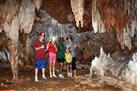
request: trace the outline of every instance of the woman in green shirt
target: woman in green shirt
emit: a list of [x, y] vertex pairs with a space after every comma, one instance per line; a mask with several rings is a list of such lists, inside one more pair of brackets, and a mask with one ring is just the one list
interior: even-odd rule
[[58, 40], [57, 47], [58, 51], [57, 54], [57, 58], [59, 65], [59, 76], [60, 78], [64, 78], [63, 74], [62, 73], [63, 68], [65, 59], [65, 51], [64, 38], [63, 37], [59, 37], [59, 42]]

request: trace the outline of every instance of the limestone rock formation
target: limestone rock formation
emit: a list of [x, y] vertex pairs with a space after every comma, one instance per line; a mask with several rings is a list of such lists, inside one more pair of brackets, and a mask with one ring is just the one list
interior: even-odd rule
[[37, 10], [38, 9], [40, 8], [40, 5], [39, 5], [33, 4], [35, 3], [31, 0], [16, 0], [10, 1], [12, 0], [6, 0], [8, 1], [3, 1], [0, 6], [1, 7], [0, 12], [0, 18], [2, 22], [0, 26], [1, 26], [0, 29], [1, 28], [0, 30], [4, 30], [4, 33], [5, 31], [7, 37], [8, 37], [10, 41], [7, 43], [9, 51], [10, 51], [10, 61], [13, 74], [13, 80], [18, 80], [18, 58], [19, 50], [18, 52], [19, 40], [19, 34], [20, 32], [27, 33], [27, 34], [31, 32], [32, 28], [35, 18], [35, 5], [36, 5]]
[[71, 2], [71, 6], [75, 19], [77, 28], [78, 27], [80, 26], [80, 23], [82, 28], [84, 23], [83, 17], [84, 13], [84, 0], [70, 0]]
[[90, 76], [91, 78], [93, 74], [93, 70], [94, 70], [98, 77], [102, 79], [102, 80], [107, 78], [104, 77], [106, 77], [105, 74], [107, 71], [108, 69], [111, 73], [112, 74], [108, 76], [108, 78], [110, 77], [114, 77], [118, 80], [124, 81], [127, 84], [137, 85], [137, 73], [136, 75], [137, 71], [137, 53], [134, 53], [132, 57], [131, 56], [130, 60], [123, 59], [124, 61], [121, 60], [117, 61], [119, 60], [115, 60], [108, 54], [107, 56], [104, 52], [102, 47], [100, 50], [100, 54], [99, 57], [96, 57], [92, 60], [91, 65], [90, 72]]

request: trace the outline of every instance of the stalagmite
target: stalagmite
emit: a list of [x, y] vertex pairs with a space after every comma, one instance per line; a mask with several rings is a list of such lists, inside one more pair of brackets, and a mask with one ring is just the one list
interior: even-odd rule
[[136, 53], [134, 54], [133, 54], [132, 58], [129, 62], [128, 64], [128, 68], [125, 69], [126, 71], [124, 75], [123, 74], [123, 79], [128, 83], [132, 84], [137, 85], [137, 53]]
[[105, 71], [109, 68], [107, 66], [111, 65], [109, 64], [113, 62], [112, 57], [111, 59], [110, 54], [106, 55], [104, 52], [102, 46], [100, 49], [100, 53], [99, 57], [95, 57], [92, 61], [90, 71], [90, 78], [92, 75], [93, 69], [96, 73], [97, 71], [97, 75], [103, 77], [105, 73]]
[[71, 1], [71, 5], [72, 11], [73, 12], [76, 23], [76, 26], [79, 27], [79, 23], [81, 23], [81, 27], [83, 27], [84, 21], [83, 21], [84, 7], [84, 0], [69, 0]]
[[114, 61], [110, 55], [111, 54], [106, 55], [101, 47], [100, 52], [100, 53], [99, 57], [95, 57], [92, 61], [90, 71], [90, 77], [92, 77], [93, 73], [93, 69], [97, 74], [97, 76], [101, 77], [103, 79], [105, 78], [104, 75], [107, 69], [108, 70], [113, 74], [108, 77], [116, 77], [118, 81], [119, 80], [123, 81], [128, 84], [137, 85], [137, 53], [133, 54], [132, 58], [131, 59], [126, 61], [124, 58], [123, 61], [117, 60]]

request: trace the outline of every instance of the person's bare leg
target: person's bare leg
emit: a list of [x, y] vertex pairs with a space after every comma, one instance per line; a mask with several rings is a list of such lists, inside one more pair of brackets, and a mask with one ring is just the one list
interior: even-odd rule
[[70, 71], [72, 74], [72, 65], [70, 65]]
[[51, 79], [52, 77], [52, 61], [50, 59], [49, 64], [49, 72]]
[[38, 68], [35, 68], [35, 81], [38, 81]]
[[58, 66], [59, 72], [59, 78], [61, 74], [61, 62], [58, 62]]
[[70, 75], [69, 70], [69, 64], [67, 64], [67, 74], [69, 78], [69, 73]]
[[45, 68], [42, 68], [42, 78], [46, 79], [45, 74]]
[[60, 74], [60, 62], [57, 62], [56, 65], [57, 69], [56, 72], [57, 70]]
[[56, 60], [54, 60], [53, 63], [53, 76], [56, 77], [57, 77], [55, 74], [55, 68]]
[[72, 77], [72, 65], [70, 63], [70, 77]]
[[74, 77], [76, 77], [76, 70], [73, 70], [74, 74]]
[[38, 70], [39, 69], [35, 68], [35, 76], [38, 76]]
[[61, 62], [60, 65], [60, 73], [62, 73], [63, 69], [63, 62]]

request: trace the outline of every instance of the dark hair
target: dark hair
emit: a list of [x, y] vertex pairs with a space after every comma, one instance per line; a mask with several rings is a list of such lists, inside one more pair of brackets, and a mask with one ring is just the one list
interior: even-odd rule
[[73, 40], [72, 36], [67, 36], [66, 40], [70, 39], [72, 42]]

